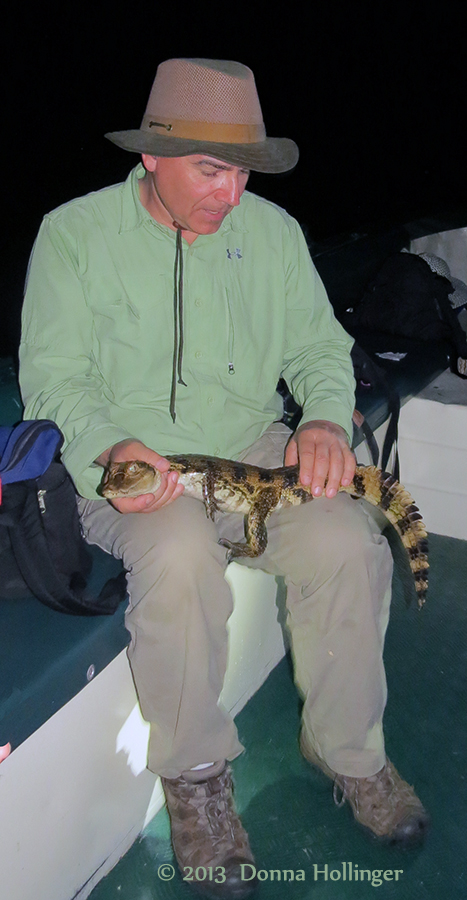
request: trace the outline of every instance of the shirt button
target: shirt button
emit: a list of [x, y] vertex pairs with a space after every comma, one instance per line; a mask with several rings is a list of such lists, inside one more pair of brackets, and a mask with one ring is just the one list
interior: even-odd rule
[[197, 307], [201, 307], [202, 303], [202, 302], [200, 299], [196, 299], [195, 302], [195, 306]]
[[219, 447], [215, 447], [217, 448], [214, 448], [214, 454], [215, 456], [219, 456], [221, 451]]
[[198, 351], [195, 352], [195, 357], [196, 359], [200, 359], [202, 356], [202, 352], [198, 350]]
[[214, 401], [213, 397], [208, 397], [207, 399], [207, 403], [210, 407], [212, 405]]

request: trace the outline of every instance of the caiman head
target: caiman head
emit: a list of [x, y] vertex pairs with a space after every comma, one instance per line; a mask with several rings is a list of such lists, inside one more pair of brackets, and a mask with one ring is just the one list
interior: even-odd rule
[[109, 463], [105, 470], [98, 492], [101, 496], [109, 500], [124, 497], [135, 497], [143, 494], [156, 492], [161, 482], [160, 473], [150, 465], [142, 461], [133, 460], [129, 461]]

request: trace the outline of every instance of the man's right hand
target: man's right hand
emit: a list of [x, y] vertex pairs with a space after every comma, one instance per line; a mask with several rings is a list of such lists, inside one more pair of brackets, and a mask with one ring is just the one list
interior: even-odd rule
[[168, 472], [171, 463], [165, 457], [161, 456], [136, 439], [127, 439], [116, 444], [100, 455], [95, 461], [104, 467], [110, 462], [122, 462], [134, 460], [141, 460], [148, 463], [159, 471], [162, 477], [162, 482], [157, 492], [142, 495], [132, 498], [117, 498], [109, 501], [120, 513], [150, 513], [162, 507], [171, 503], [183, 493], [184, 487], [178, 483], [178, 472]]

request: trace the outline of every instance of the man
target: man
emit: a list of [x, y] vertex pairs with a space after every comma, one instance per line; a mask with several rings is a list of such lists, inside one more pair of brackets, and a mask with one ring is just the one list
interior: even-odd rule
[[[379, 836], [405, 844], [421, 838], [429, 821], [422, 804], [385, 757], [382, 721], [386, 692], [382, 653], [390, 601], [391, 557], [386, 543], [364, 510], [337, 489], [353, 479], [355, 460], [349, 446], [354, 390], [349, 338], [336, 321], [298, 226], [283, 210], [245, 191], [249, 171], [280, 172], [294, 168], [299, 154], [292, 140], [267, 138], [252, 72], [237, 62], [174, 59], [160, 64], [140, 129], [106, 135], [124, 149], [143, 155], [126, 182], [72, 202], [45, 217], [32, 256], [24, 308], [20, 379], [28, 417], [51, 417], [66, 435], [63, 457], [80, 494], [80, 514], [87, 539], [123, 559], [128, 575], [129, 605], [125, 621], [132, 637], [129, 656], [143, 715], [151, 724], [148, 767], [162, 776], [170, 816], [174, 849], [180, 867], [219, 867], [219, 881], [197, 886], [221, 897], [247, 897], [255, 883], [241, 879], [241, 863], [253, 860], [248, 839], [233, 806], [228, 763], [242, 751], [233, 722], [218, 703], [226, 665], [226, 625], [233, 604], [224, 576], [226, 559], [218, 538], [241, 539], [243, 521], [235, 514], [218, 515], [214, 526], [198, 501], [185, 497], [165, 454], [202, 452], [268, 466], [299, 463], [301, 483], [310, 485], [319, 502], [271, 514], [268, 524], [269, 543], [263, 557], [243, 562], [286, 577], [288, 617], [297, 685], [304, 699], [301, 744], [303, 755], [335, 781], [359, 822]], [[95, 493], [107, 461], [146, 460], [163, 474], [157, 493], [107, 503]], [[282, 409], [276, 385], [282, 375], [303, 408], [302, 423], [294, 435], [281, 421]]]

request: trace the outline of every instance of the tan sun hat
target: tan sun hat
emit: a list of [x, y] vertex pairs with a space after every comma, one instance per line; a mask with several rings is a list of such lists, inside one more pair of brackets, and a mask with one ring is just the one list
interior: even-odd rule
[[249, 68], [240, 63], [231, 61], [199, 59], [170, 59], [159, 65], [140, 129], [107, 133], [106, 137], [125, 150], [156, 156], [175, 157], [203, 153], [234, 165], [245, 167], [260, 172], [277, 173], [291, 170], [298, 161], [298, 148], [294, 141], [286, 138], [267, 138], [253, 73]]

